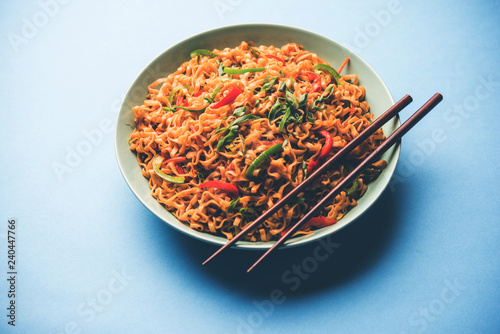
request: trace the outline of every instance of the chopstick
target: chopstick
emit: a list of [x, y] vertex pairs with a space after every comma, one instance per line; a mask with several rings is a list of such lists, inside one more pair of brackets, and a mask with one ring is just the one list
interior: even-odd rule
[[249, 272], [253, 269], [275, 249], [279, 247], [312, 218], [330, 201], [351, 182], [370, 164], [380, 155], [386, 151], [399, 140], [416, 124], [436, 106], [443, 98], [440, 93], [436, 93], [419, 109], [405, 122], [398, 128], [378, 147], [342, 181], [333, 189], [298, 222], [269, 249], [246, 271]]
[[344, 157], [392, 118], [396, 115], [412, 101], [411, 96], [406, 95], [380, 116], [354, 139], [333, 156], [326, 161], [320, 166], [300, 184], [283, 197], [279, 201], [241, 231], [213, 254], [209, 258], [203, 262], [204, 266], [216, 256], [231, 246], [243, 237], [250, 230], [262, 223], [276, 212], [289, 200], [295, 197], [304, 189], [321, 175], [332, 165]]

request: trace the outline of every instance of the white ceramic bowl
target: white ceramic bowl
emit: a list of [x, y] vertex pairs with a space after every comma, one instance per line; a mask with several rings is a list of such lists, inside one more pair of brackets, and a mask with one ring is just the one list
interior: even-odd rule
[[[190, 52], [197, 49], [222, 49], [226, 47], [236, 47], [243, 41], [253, 41], [255, 45], [272, 45], [279, 47], [292, 41], [315, 53], [337, 68], [347, 55], [351, 61], [342, 74], [358, 74], [360, 84], [366, 88], [366, 100], [371, 107], [371, 112], [377, 117], [395, 103], [388, 89], [382, 80], [372, 68], [355, 53], [338, 43], [318, 34], [297, 28], [279, 25], [265, 24], [245, 24], [224, 27], [204, 32], [189, 38], [169, 48], [155, 59], [140, 73], [127, 92], [121, 106], [116, 125], [115, 147], [119, 166], [126, 181], [139, 200], [152, 212], [162, 220], [179, 231], [198, 239], [215, 244], [222, 245], [226, 242], [225, 238], [193, 230], [178, 220], [152, 197], [147, 179], [143, 177], [135, 155], [129, 148], [128, 139], [132, 129], [127, 124], [132, 124], [134, 119], [132, 107], [142, 104], [147, 93], [147, 86], [159, 77], [165, 77], [176, 70], [182, 63], [190, 59]], [[288, 240], [284, 247], [296, 246], [314, 241], [336, 232], [359, 218], [377, 200], [389, 183], [395, 169], [399, 157], [400, 145], [399, 143], [384, 154], [383, 159], [388, 160], [388, 165], [378, 179], [370, 184], [367, 191], [350, 212], [336, 224], [316, 231], [312, 234]], [[249, 242], [241, 241], [235, 247], [245, 249], [268, 249], [274, 242]], [[399, 118], [395, 117], [382, 128], [387, 136], [399, 126]]]

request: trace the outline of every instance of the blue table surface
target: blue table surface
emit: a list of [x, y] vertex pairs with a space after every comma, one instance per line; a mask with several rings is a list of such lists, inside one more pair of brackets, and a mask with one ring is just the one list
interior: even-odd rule
[[[297, 1], [227, 0], [201, 1], [123, 1], [32, 0], [0, 2], [0, 93], [2, 109], [0, 194], [0, 333], [499, 333], [499, 192], [498, 97], [500, 90], [500, 1], [491, 1]], [[118, 107], [133, 79], [153, 58], [172, 45], [202, 31], [232, 24], [256, 22], [286, 24], [317, 32], [346, 45], [372, 65], [397, 99], [409, 92], [415, 101], [402, 115], [403, 120], [435, 92], [443, 93], [444, 101], [403, 139], [401, 157], [391, 186], [362, 219], [320, 243], [282, 250], [249, 275], [245, 271], [259, 253], [233, 249], [206, 267], [199, 264], [218, 248], [184, 235], [160, 221], [137, 200], [122, 177], [114, 154], [114, 128]], [[15, 327], [9, 324], [8, 223], [16, 219]], [[84, 154], [70, 164], [65, 163], [69, 152], [79, 149]]]

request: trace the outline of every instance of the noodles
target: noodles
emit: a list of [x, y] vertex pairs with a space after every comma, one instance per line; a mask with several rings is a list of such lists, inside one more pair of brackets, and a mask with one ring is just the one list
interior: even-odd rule
[[[144, 177], [148, 179], [152, 195], [181, 221], [198, 231], [223, 236], [230, 239], [300, 183], [320, 164], [347, 144], [372, 122], [369, 105], [364, 101], [365, 89], [358, 85], [358, 76], [353, 74], [340, 77], [335, 70], [330, 71], [324, 60], [293, 43], [278, 48], [271, 46], [254, 47], [251, 42], [242, 42], [238, 47], [212, 51], [200, 50], [193, 52], [194, 58], [180, 65], [177, 71], [149, 85], [147, 98], [142, 105], [134, 107], [135, 127], [129, 139], [130, 149], [135, 152]], [[357, 161], [367, 156], [386, 138], [380, 129], [352, 152], [342, 164], [335, 166], [321, 176], [293, 202], [286, 205], [244, 238], [251, 241], [266, 241], [277, 239], [284, 230], [299, 219], [349, 173]], [[298, 233], [307, 234], [320, 227], [334, 223], [343, 217], [366, 191], [368, 183], [377, 177], [386, 165], [385, 161], [379, 161], [361, 175], [350, 188], [343, 191], [321, 213], [324, 224], [309, 224]]]

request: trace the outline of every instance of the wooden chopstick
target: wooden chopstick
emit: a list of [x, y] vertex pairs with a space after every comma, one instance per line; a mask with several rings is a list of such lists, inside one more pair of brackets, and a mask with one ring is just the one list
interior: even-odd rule
[[419, 109], [405, 122], [398, 128], [378, 147], [366, 158], [345, 178], [333, 189], [297, 223], [283, 236], [261, 257], [246, 271], [249, 272], [253, 269], [275, 249], [279, 247], [312, 218], [329, 202], [360, 174], [366, 167], [398, 141], [416, 124], [436, 106], [443, 98], [441, 94], [436, 93]]
[[333, 156], [326, 161], [314, 172], [310, 175], [300, 184], [283, 197], [279, 201], [241, 231], [213, 254], [209, 258], [203, 262], [203, 266], [210, 261], [216, 256], [231, 246], [243, 237], [249, 231], [262, 223], [276, 212], [289, 200], [295, 197], [304, 189], [321, 175], [332, 165], [344, 157], [386, 123], [396, 115], [412, 101], [411, 96], [406, 95], [391, 107], [371, 124], [355, 138]]

